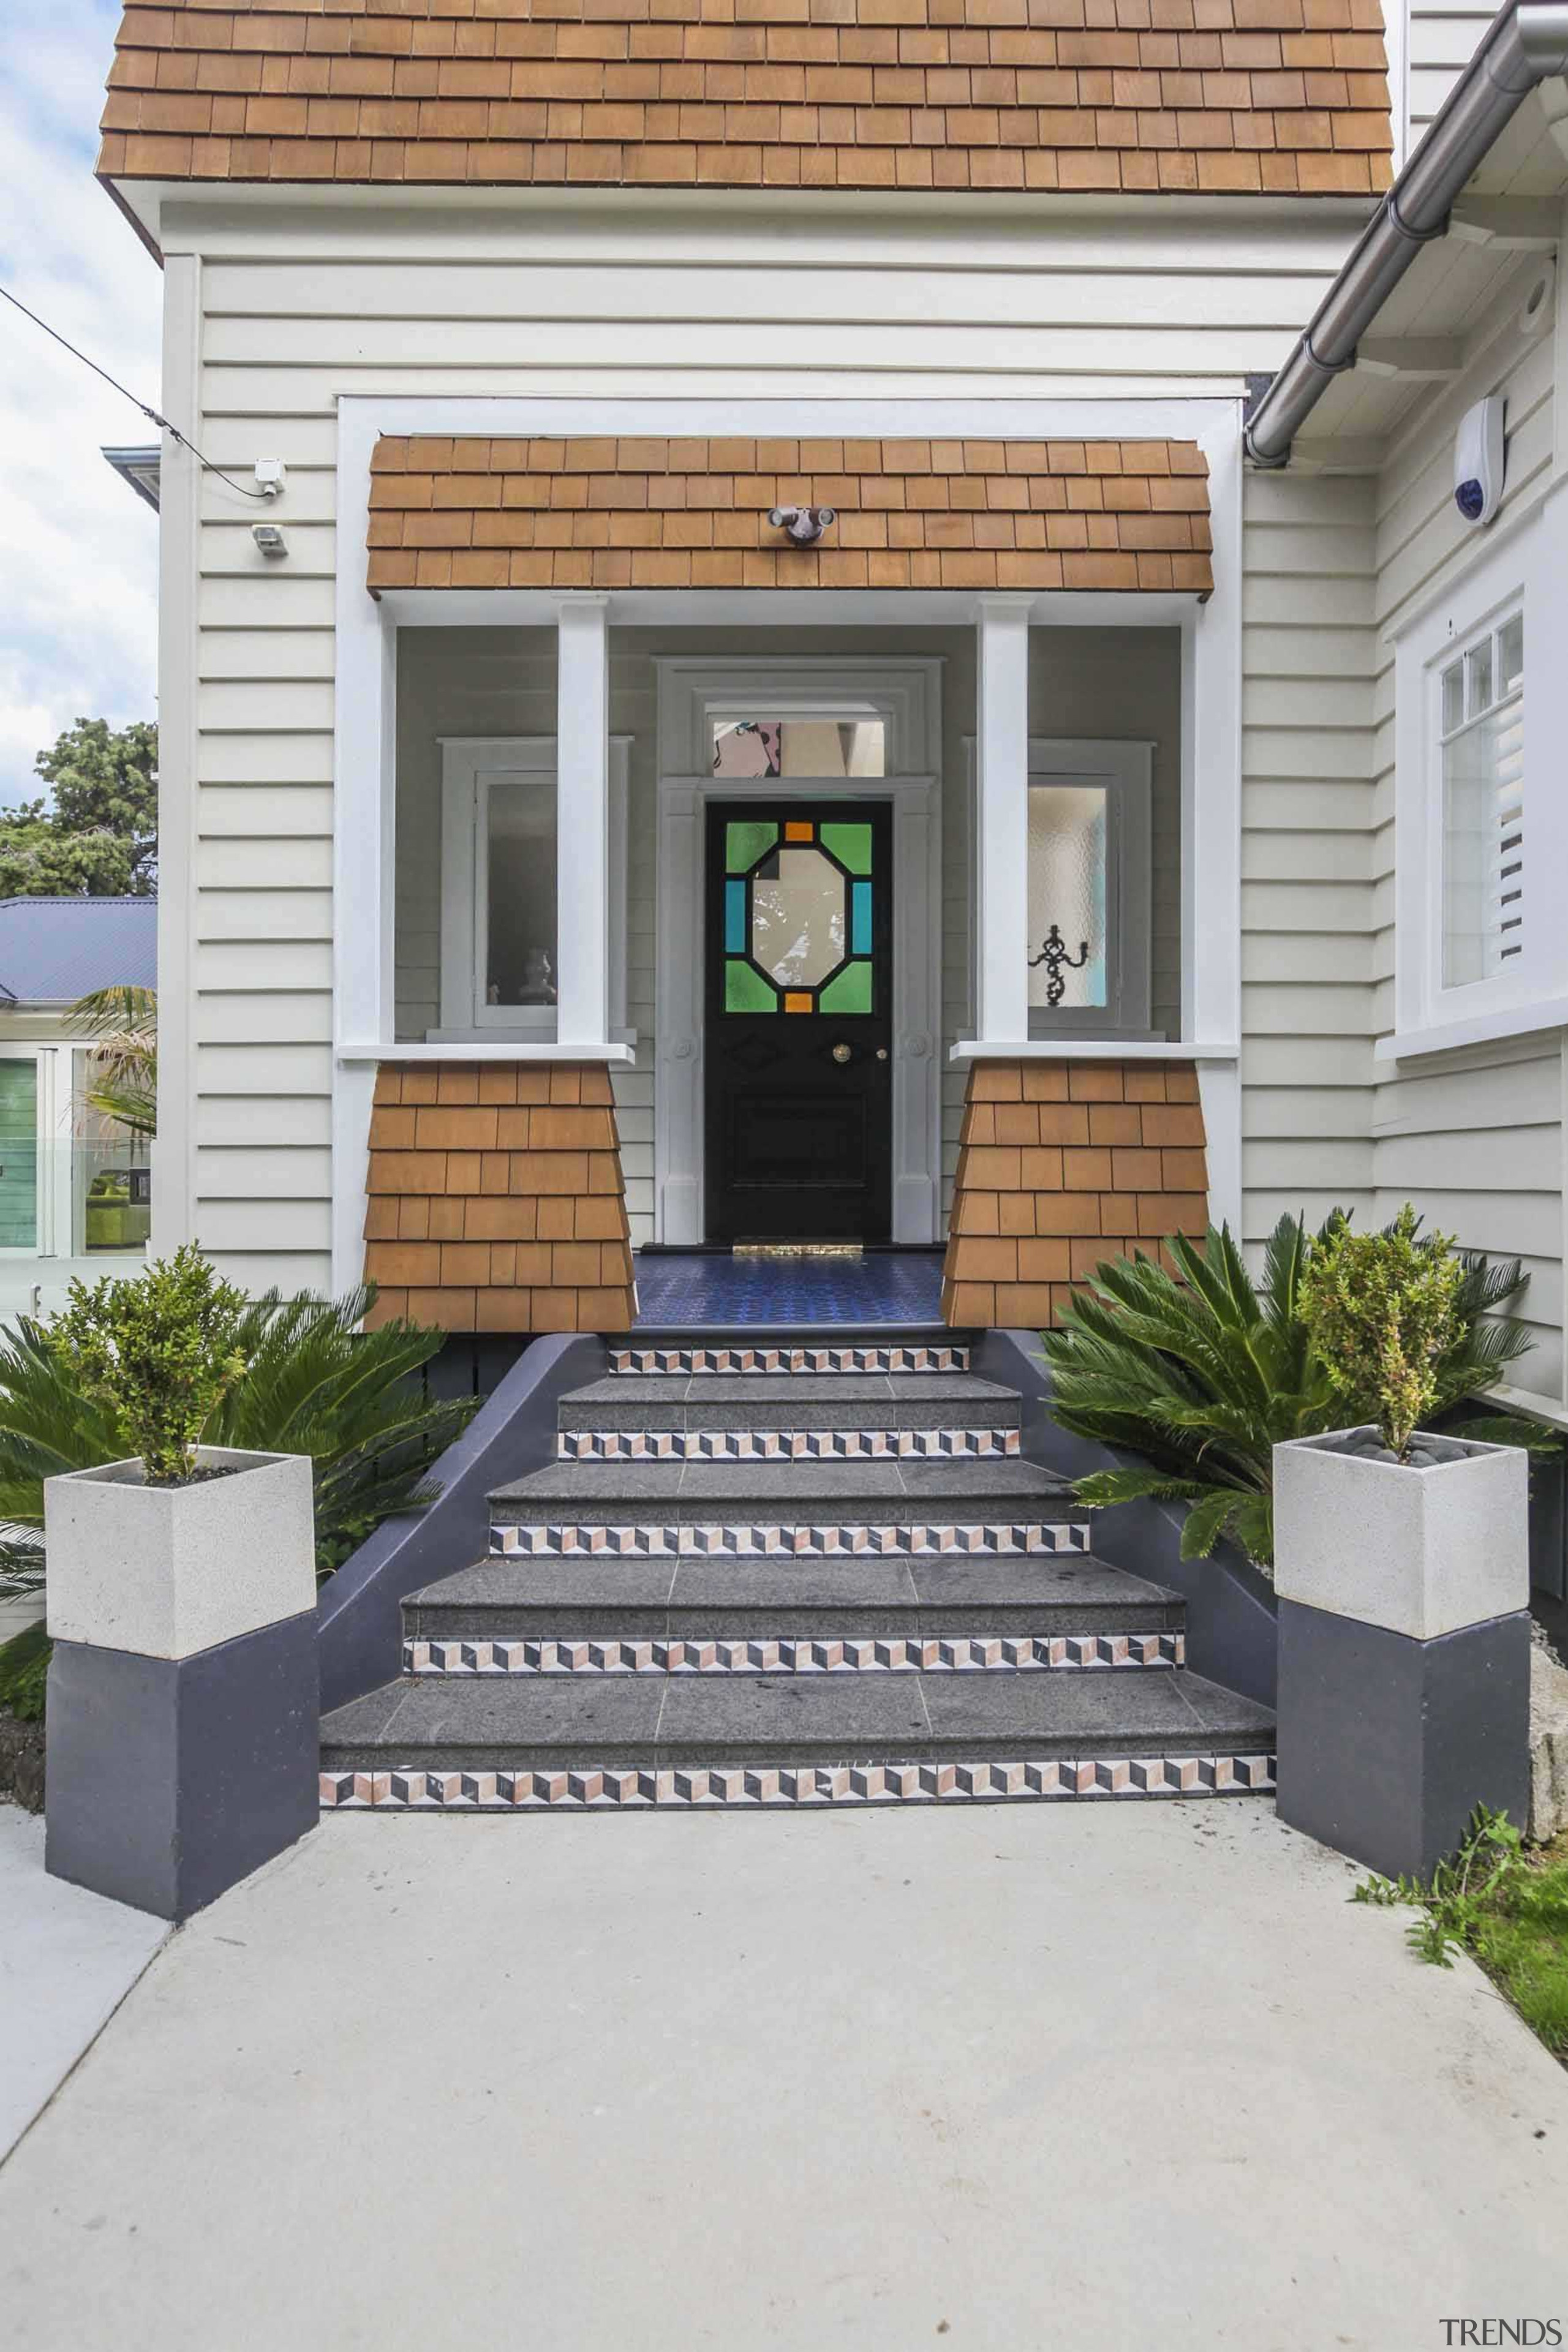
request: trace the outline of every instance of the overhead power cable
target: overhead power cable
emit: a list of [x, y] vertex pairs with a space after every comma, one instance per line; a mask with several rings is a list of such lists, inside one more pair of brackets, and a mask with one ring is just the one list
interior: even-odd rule
[[247, 488], [205, 457], [190, 438], [160, 412], [138, 397], [4, 287], [0, 285], [0, 296], [76, 359], [85, 365], [192, 455], [200, 465], [242, 496], [267, 503], [274, 494], [272, 490]]

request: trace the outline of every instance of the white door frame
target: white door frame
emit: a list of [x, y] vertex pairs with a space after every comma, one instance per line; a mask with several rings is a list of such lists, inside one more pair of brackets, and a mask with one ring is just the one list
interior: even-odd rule
[[661, 777], [658, 783], [656, 965], [655, 1240], [684, 1247], [706, 1239], [704, 1175], [705, 856], [708, 800], [845, 799], [891, 803], [893, 845], [891, 1234], [894, 1242], [935, 1244], [941, 1234], [941, 856], [940, 778], [931, 774], [824, 781], [800, 778]]

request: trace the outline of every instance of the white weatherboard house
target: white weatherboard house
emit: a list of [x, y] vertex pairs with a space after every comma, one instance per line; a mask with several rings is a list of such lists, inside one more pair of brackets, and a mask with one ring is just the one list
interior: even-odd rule
[[[110, 76], [100, 174], [164, 268], [164, 409], [231, 482], [169, 443], [163, 457], [162, 1115], [153, 1244], [195, 1237], [245, 1284], [343, 1287], [370, 1265], [384, 1303], [459, 1331], [616, 1330], [631, 1313], [629, 1244], [844, 1238], [947, 1246], [945, 1313], [957, 1325], [1041, 1324], [1095, 1257], [1221, 1216], [1256, 1242], [1285, 1208], [1378, 1214], [1408, 1197], [1464, 1242], [1526, 1257], [1531, 1398], [1562, 1406], [1568, 815], [1549, 749], [1565, 739], [1563, 317], [1552, 274], [1567, 178], [1559, 10], [1522, 0], [1498, 17], [1380, 12], [1364, 0], [510, 0], [210, 6], [128, 7]], [[1483, 525], [1455, 509], [1456, 433], [1483, 396], [1503, 401], [1500, 505]]]

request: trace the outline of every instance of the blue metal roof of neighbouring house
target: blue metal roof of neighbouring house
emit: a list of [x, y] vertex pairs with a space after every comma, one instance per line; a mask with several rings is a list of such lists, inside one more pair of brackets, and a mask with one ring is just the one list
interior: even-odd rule
[[156, 900], [143, 897], [26, 897], [0, 900], [0, 1004], [68, 1004], [93, 991], [115, 985], [156, 986]]

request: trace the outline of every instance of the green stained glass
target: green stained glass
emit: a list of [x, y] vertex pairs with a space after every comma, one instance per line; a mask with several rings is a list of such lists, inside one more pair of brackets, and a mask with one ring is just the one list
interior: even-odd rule
[[858, 960], [847, 964], [820, 990], [817, 1008], [821, 1013], [869, 1013], [872, 1010], [872, 966], [869, 960]]
[[872, 826], [868, 824], [826, 822], [819, 826], [819, 839], [852, 875], [869, 875], [872, 869]]
[[779, 828], [777, 823], [763, 820], [729, 822], [726, 825], [726, 870], [731, 874], [745, 874], [778, 839]]
[[773, 1013], [778, 1010], [777, 993], [770, 982], [744, 960], [734, 958], [726, 961], [724, 979], [724, 1003], [726, 1012]]

